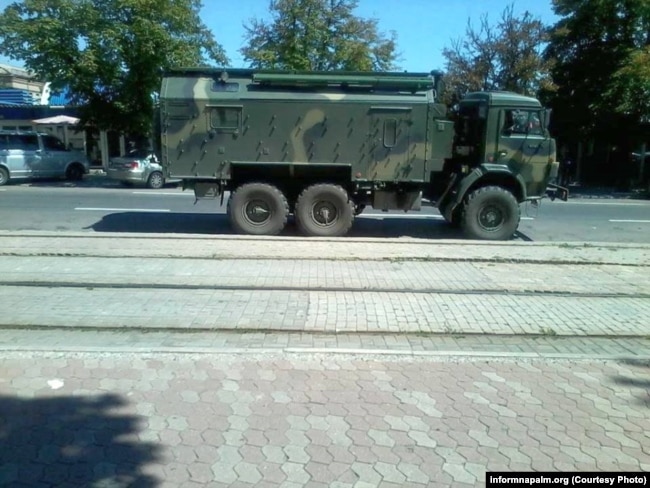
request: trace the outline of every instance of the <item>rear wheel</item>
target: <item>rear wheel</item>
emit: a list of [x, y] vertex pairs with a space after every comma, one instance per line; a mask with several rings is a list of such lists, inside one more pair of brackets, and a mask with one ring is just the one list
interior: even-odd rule
[[488, 186], [476, 190], [470, 194], [465, 203], [463, 209], [461, 225], [466, 235], [471, 238], [485, 240], [506, 240], [511, 239], [517, 229], [520, 219], [519, 205], [512, 193], [502, 187]]
[[73, 163], [67, 168], [66, 173], [66, 179], [73, 181], [78, 181], [82, 179], [84, 174], [84, 169], [82, 165], [78, 163]]
[[282, 231], [287, 223], [289, 208], [286, 197], [277, 187], [262, 183], [249, 183], [243, 185], [232, 193], [228, 201], [227, 211], [233, 227], [238, 233], [258, 235], [276, 235]]
[[161, 189], [164, 185], [164, 178], [161, 172], [156, 171], [151, 173], [147, 180], [147, 187], [151, 189]]
[[0, 168], [0, 186], [2, 186], [8, 183], [9, 179], [9, 172], [4, 168]]
[[304, 234], [312, 236], [341, 236], [347, 233], [353, 224], [355, 208], [354, 203], [350, 200], [347, 192], [341, 186], [329, 184], [319, 184], [308, 187], [300, 195], [296, 203], [295, 213], [296, 223]]

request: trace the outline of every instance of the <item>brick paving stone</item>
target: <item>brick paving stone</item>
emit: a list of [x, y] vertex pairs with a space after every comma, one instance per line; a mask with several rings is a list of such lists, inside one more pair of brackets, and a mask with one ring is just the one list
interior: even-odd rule
[[[58, 469], [52, 474], [61, 484], [92, 485], [96, 476], [120, 479], [146, 477], [178, 486], [189, 483], [299, 485], [312, 482], [333, 486], [332, 482], [436, 486], [482, 483], [485, 470], [640, 469], [650, 463], [646, 440], [650, 427], [649, 416], [633, 415], [639, 411], [632, 398], [640, 393], [638, 383], [623, 383], [615, 379], [631, 375], [629, 366], [612, 360], [503, 359], [366, 357], [337, 355], [199, 355], [102, 353], [102, 361], [86, 362], [89, 353], [32, 353], [3, 353], [0, 369], [12, 372], [0, 382], [0, 394], [5, 400], [9, 428], [4, 440], [11, 449], [0, 453], [0, 465], [13, 466], [22, 452], [35, 454], [20, 458], [21, 466], [36, 468], [39, 459]], [[57, 373], [73, 374], [81, 359], [92, 375], [98, 367], [112, 388], [105, 393], [114, 396], [116, 404], [102, 406], [91, 428], [67, 423], [84, 419], [76, 414], [98, 394], [60, 374], [64, 386], [57, 391], [42, 387], [51, 378], [46, 366], [52, 357], [57, 359]], [[211, 396], [199, 395], [196, 403], [181, 401], [189, 383], [166, 378], [216, 378], [223, 373]], [[168, 390], [131, 393], [131, 384], [120, 380], [121, 370], [135, 371], [137, 366], [149, 384], [167, 380]], [[92, 456], [92, 469], [72, 472], [61, 455]], [[580, 409], [579, 416], [559, 417], [539, 414], [548, 406], [559, 408], [568, 394], [567, 410]], [[390, 389], [408, 394], [391, 396], [400, 410], [382, 413], [381, 405]], [[323, 386], [332, 394], [315, 402], [302, 393]], [[515, 395], [530, 387], [542, 405], [528, 404]], [[18, 415], [35, 402], [46, 405], [39, 417]], [[516, 417], [498, 417], [490, 405], [515, 411]], [[289, 403], [275, 403], [272, 392], [285, 392]], [[35, 484], [50, 474], [33, 469]], [[201, 423], [192, 422], [194, 408], [205, 420]], [[261, 370], [267, 372], [264, 387], [258, 383]], [[33, 397], [17, 397], [17, 390], [34, 393]], [[477, 393], [489, 404], [481, 403], [469, 393]], [[18, 477], [10, 467], [4, 477]], [[452, 374], [456, 380], [439, 384]], [[601, 382], [605, 387], [587, 387]], [[609, 405], [606, 411], [595, 404]], [[426, 445], [426, 437], [436, 444]]]

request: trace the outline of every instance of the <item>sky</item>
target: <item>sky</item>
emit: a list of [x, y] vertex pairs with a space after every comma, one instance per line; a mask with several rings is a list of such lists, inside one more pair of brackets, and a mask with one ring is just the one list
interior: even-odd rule
[[[477, 26], [482, 14], [488, 13], [490, 21], [496, 22], [505, 7], [514, 3], [515, 15], [521, 14], [527, 11], [549, 24], [557, 20], [552, 11], [551, 0], [361, 0], [355, 13], [362, 18], [377, 18], [379, 29], [383, 32], [396, 31], [399, 56], [397, 64], [401, 70], [423, 72], [435, 69], [444, 69], [443, 48], [449, 46], [452, 40], [463, 37], [468, 18]], [[217, 41], [224, 47], [233, 67], [245, 67], [245, 63], [239, 52], [243, 44], [244, 32], [243, 24], [251, 18], [268, 18], [268, 0], [203, 0], [202, 20], [213, 32]], [[17, 66], [22, 64], [0, 56], [0, 62]], [[14, 0], [0, 0], [0, 9], [3, 9]]]

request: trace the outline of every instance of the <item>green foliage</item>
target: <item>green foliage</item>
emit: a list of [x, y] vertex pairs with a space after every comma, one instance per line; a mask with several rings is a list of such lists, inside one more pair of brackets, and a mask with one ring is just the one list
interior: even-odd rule
[[271, 0], [269, 8], [271, 15], [270, 22], [253, 18], [245, 25], [247, 45], [240, 51], [251, 67], [262, 68], [300, 70], [343, 70], [366, 71], [370, 70], [385, 71], [395, 69], [396, 51], [396, 36], [394, 32], [388, 36], [378, 31], [377, 20], [360, 18], [354, 15], [354, 10], [358, 5], [358, 0]]
[[552, 74], [559, 88], [552, 100], [557, 119], [566, 121], [561, 130], [575, 138], [587, 135], [610, 134], [613, 138], [628, 139], [650, 113], [650, 0], [602, 0], [587, 2], [580, 0], [553, 0], [555, 13], [563, 18], [553, 27], [553, 35], [547, 53], [548, 58], [552, 58], [557, 62]]
[[153, 103], [152, 95], [159, 91], [161, 70], [171, 67], [205, 65], [209, 59], [220, 63], [226, 62], [225, 53], [199, 18], [201, 0], [24, 0], [11, 3], [0, 16], [0, 53], [13, 59], [22, 61], [40, 79], [51, 81], [54, 89], [68, 87], [75, 103], [82, 105], [81, 121], [103, 129], [116, 129], [135, 134], [146, 134], [151, 126]]
[[554, 88], [550, 74], [553, 62], [543, 57], [544, 48], [549, 36], [546, 28], [540, 20], [535, 18], [528, 11], [519, 17], [515, 16], [512, 4], [503, 11], [497, 24], [490, 24], [487, 13], [481, 16], [479, 28], [474, 27], [469, 19], [464, 38], [453, 40], [451, 46], [444, 49], [443, 54], [447, 62], [447, 83], [451, 88], [471, 91], [480, 90], [507, 90], [535, 96], [541, 89], [550, 90]]

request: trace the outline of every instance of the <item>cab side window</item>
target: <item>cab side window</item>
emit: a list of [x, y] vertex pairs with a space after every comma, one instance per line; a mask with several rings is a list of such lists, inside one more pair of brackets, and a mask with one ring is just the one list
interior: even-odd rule
[[533, 110], [517, 110], [509, 109], [504, 111], [503, 115], [502, 134], [505, 135], [524, 135], [544, 136], [544, 132], [541, 125], [541, 119], [539, 111]]
[[47, 150], [56, 151], [65, 151], [66, 149], [65, 145], [62, 141], [55, 137], [51, 136], [44, 136], [43, 139], [44, 148]]

